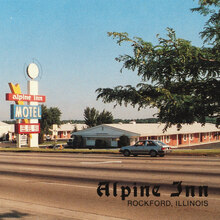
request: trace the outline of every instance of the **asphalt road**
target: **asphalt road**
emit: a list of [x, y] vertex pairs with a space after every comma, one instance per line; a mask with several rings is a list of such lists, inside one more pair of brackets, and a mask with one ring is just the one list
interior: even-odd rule
[[[98, 154], [24, 153], [0, 153], [0, 219], [14, 218], [27, 219], [201, 219], [220, 219], [220, 157], [201, 157], [171, 156], [152, 158], [148, 156], [130, 157], [124, 157], [120, 155]], [[186, 186], [195, 186], [195, 196], [186, 196]], [[208, 195], [199, 196], [199, 186], [208, 186]], [[179, 187], [182, 191], [179, 196], [171, 197], [171, 193], [177, 193], [177, 184], [173, 186], [173, 182], [179, 182]], [[99, 192], [102, 196], [98, 195], [97, 190], [100, 182], [106, 182], [101, 185]], [[109, 185], [109, 196], [104, 195], [108, 192], [107, 182]], [[145, 193], [149, 190], [149, 196]], [[141, 194], [143, 190], [144, 195]]]

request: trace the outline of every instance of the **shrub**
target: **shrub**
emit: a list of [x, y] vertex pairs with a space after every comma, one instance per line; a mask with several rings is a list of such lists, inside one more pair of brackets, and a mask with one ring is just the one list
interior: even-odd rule
[[129, 136], [123, 135], [121, 136], [120, 137], [118, 143], [118, 147], [122, 147], [125, 146], [130, 145], [130, 139], [127, 137]]
[[82, 136], [76, 135], [74, 135], [73, 143], [73, 147], [83, 147], [83, 140]]

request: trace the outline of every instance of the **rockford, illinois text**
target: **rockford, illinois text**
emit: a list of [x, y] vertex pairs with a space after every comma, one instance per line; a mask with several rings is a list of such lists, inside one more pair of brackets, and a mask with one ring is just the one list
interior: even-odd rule
[[136, 206], [143, 207], [179, 207], [207, 207], [208, 205], [208, 201], [206, 200], [201, 200], [195, 199], [197, 200], [178, 200], [174, 202], [170, 200], [128, 200], [127, 202], [127, 206], [132, 207], [138, 207]]

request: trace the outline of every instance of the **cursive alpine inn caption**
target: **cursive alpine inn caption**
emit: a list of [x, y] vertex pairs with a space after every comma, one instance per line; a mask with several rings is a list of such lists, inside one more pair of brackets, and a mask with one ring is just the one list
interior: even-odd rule
[[[173, 182], [171, 186], [174, 187], [174, 191], [168, 195], [172, 198], [176, 198], [176, 201], [166, 200], [161, 200], [157, 198], [162, 196], [162, 194], [160, 191], [160, 184], [152, 185], [137, 185], [135, 182], [132, 186], [124, 185], [119, 186], [118, 182], [111, 183], [107, 181], [105, 182], [99, 182], [97, 190], [97, 195], [100, 197], [120, 197], [122, 201], [127, 200], [127, 206], [140, 206], [171, 207], [197, 207], [201, 206], [208, 207], [208, 201], [201, 198], [203, 197], [208, 198], [208, 186], [199, 186], [187, 185], [183, 186], [181, 181]], [[184, 196], [188, 200], [179, 200], [180, 195]], [[141, 196], [141, 200], [130, 200], [137, 197], [140, 198]], [[144, 200], [152, 196], [156, 199]], [[113, 190], [110, 194], [110, 186]], [[199, 197], [199, 199], [195, 199], [194, 196]], [[189, 200], [189, 198], [194, 198], [194, 199]]]

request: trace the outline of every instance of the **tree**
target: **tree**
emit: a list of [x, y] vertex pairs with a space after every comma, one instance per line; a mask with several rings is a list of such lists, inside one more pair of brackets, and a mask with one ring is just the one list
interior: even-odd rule
[[73, 131], [71, 132], [77, 132], [78, 131], [77, 126], [78, 125], [75, 125]]
[[112, 124], [113, 122], [113, 116], [111, 112], [105, 110], [105, 109], [98, 115], [97, 120], [97, 125], [104, 124]]
[[84, 114], [85, 124], [89, 126], [89, 127], [93, 127], [97, 125], [104, 124], [109, 124], [113, 122], [113, 117], [111, 112], [104, 110], [101, 113], [93, 107], [93, 108], [86, 107], [85, 111], [84, 109]]
[[[166, 123], [164, 130], [173, 125], [177, 125], [181, 129], [181, 124], [186, 123], [190, 124], [196, 121], [204, 124], [207, 116], [216, 118], [216, 125], [220, 125], [220, 84], [219, 80], [220, 72], [219, 36], [220, 32], [219, 24], [220, 20], [219, 12], [220, 0], [204, 0], [199, 2], [199, 7], [191, 10], [197, 11], [204, 15], [209, 14], [210, 18], [207, 22], [200, 36], [204, 39], [204, 44], [201, 48], [192, 45], [190, 41], [177, 38], [174, 30], [170, 28], [167, 29], [168, 33], [166, 38], [162, 38], [158, 36], [158, 45], [153, 46], [151, 42], [146, 42], [142, 39], [135, 36], [132, 40], [127, 33], [110, 32], [107, 34], [115, 39], [120, 46], [122, 42], [129, 42], [133, 49], [133, 56], [127, 55], [119, 56], [116, 60], [123, 63], [122, 71], [124, 68], [129, 70], [136, 71], [143, 81], [134, 87], [130, 85], [124, 86], [118, 86], [114, 88], [100, 88], [95, 91], [98, 93], [97, 99], [101, 98], [104, 103], [116, 102], [116, 105], [129, 104], [133, 106], [137, 105], [139, 109], [149, 106], [158, 108], [159, 112], [157, 114], [159, 121]], [[206, 42], [210, 45], [205, 46]]]
[[44, 105], [42, 105], [42, 116], [40, 120], [39, 119], [41, 131], [39, 137], [39, 142], [42, 143], [43, 143], [44, 139], [44, 134], [50, 134], [51, 132], [50, 130], [53, 124], [61, 125], [60, 117], [62, 113], [61, 112], [58, 107], [52, 107], [48, 108]]
[[84, 114], [85, 124], [89, 126], [87, 127], [92, 127], [96, 126], [97, 122], [97, 120], [99, 113], [95, 108], [92, 108], [86, 107], [85, 111], [84, 109]]
[[10, 138], [9, 131], [6, 135], [6, 141], [9, 141], [9, 136]]
[[219, 56], [219, 50], [220, 38], [220, 30], [219, 32], [220, 24], [220, 11], [219, 9], [220, 5], [220, 1], [218, 0], [199, 0], [199, 7], [191, 9], [192, 11], [196, 11], [205, 16], [209, 15], [210, 16], [208, 20], [205, 24], [204, 28], [202, 32], [200, 32], [201, 37], [204, 39], [204, 43], [208, 43], [214, 46], [217, 50], [216, 52], [218, 53], [217, 56]]

